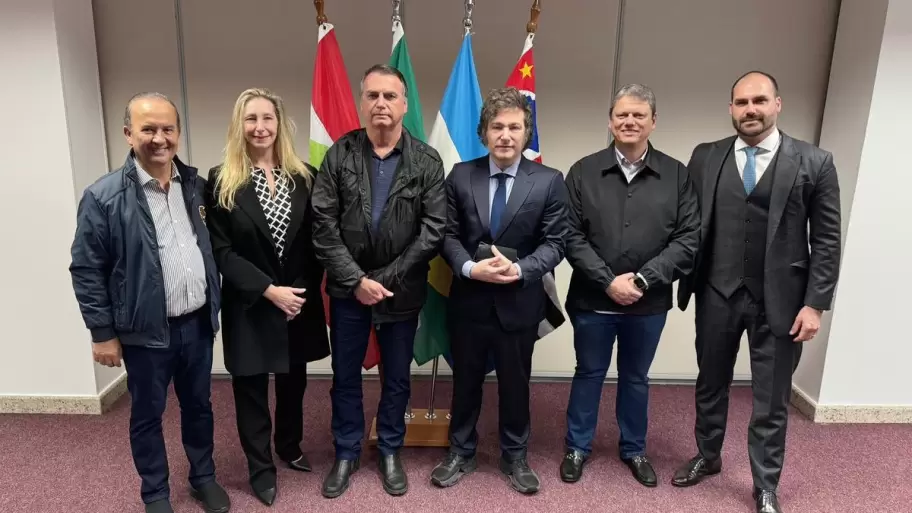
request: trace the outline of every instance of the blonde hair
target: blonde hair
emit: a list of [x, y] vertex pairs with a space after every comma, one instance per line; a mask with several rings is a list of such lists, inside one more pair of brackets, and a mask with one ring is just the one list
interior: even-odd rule
[[253, 163], [248, 153], [244, 127], [244, 111], [249, 101], [256, 98], [263, 98], [270, 101], [274, 107], [278, 124], [274, 150], [280, 173], [286, 174], [289, 178], [295, 175], [303, 176], [309, 188], [313, 178], [312, 173], [295, 151], [293, 136], [295, 131], [295, 124], [286, 114], [283, 101], [279, 96], [266, 89], [258, 88], [250, 88], [241, 93], [235, 104], [229, 127], [223, 162], [215, 184], [219, 206], [227, 210], [234, 209], [236, 192], [250, 180]]

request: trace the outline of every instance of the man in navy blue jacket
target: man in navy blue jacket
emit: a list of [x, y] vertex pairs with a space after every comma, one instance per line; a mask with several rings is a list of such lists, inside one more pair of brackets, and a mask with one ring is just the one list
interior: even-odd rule
[[176, 157], [181, 126], [177, 109], [169, 99], [159, 93], [141, 93], [129, 100], [124, 117], [124, 134], [132, 149], [123, 167], [102, 177], [86, 189], [79, 204], [76, 231], [70, 268], [75, 294], [86, 325], [92, 335], [94, 361], [108, 367], [126, 365], [131, 399], [130, 440], [134, 463], [142, 481], [141, 494], [146, 513], [171, 513], [168, 464], [161, 423], [171, 379], [181, 408], [182, 441], [189, 461], [191, 493], [210, 513], [226, 513], [231, 503], [225, 491], [216, 483], [213, 457], [213, 418], [210, 397], [213, 338], [218, 329], [219, 280], [206, 227], [202, 193], [205, 180]]

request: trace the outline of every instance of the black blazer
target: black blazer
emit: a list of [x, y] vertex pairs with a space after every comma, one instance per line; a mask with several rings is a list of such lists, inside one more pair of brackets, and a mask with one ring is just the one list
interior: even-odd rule
[[[504, 330], [526, 329], [537, 325], [545, 318], [547, 297], [541, 278], [556, 267], [564, 257], [567, 228], [566, 220], [568, 204], [566, 188], [560, 171], [522, 157], [507, 204], [500, 234], [493, 241], [489, 232], [489, 199], [490, 177], [489, 156], [456, 164], [446, 180], [447, 221], [442, 254], [455, 275], [449, 294], [449, 317], [457, 322], [488, 319], [492, 302]], [[509, 285], [490, 284], [462, 276], [462, 266], [473, 258], [481, 241], [516, 250], [522, 278]]]
[[[291, 199], [291, 218], [286, 237], [284, 267], [280, 264], [271, 234], [252, 181], [237, 191], [235, 207], [229, 212], [217, 206], [216, 179], [221, 167], [210, 169], [206, 190], [207, 220], [216, 262], [223, 279], [222, 298], [222, 335], [226, 368], [232, 375], [245, 375], [288, 372], [289, 366], [321, 359], [330, 354], [321, 288], [323, 270], [314, 256], [311, 234], [310, 189], [303, 178], [295, 176]], [[300, 313], [290, 322], [286, 320], [285, 314], [261, 294], [270, 285], [306, 288], [306, 301]]]
[[[838, 277], [841, 252], [841, 217], [839, 184], [831, 153], [782, 133], [770, 205], [764, 271], [764, 304], [771, 331], [777, 336], [787, 336], [800, 309], [806, 305], [821, 310], [830, 310]], [[680, 282], [678, 292], [679, 309], [686, 309], [691, 295], [700, 291], [707, 281], [704, 267], [706, 246], [712, 226], [715, 192], [723, 163], [733, 148], [735, 135], [712, 143], [702, 143], [695, 148], [688, 164], [688, 170], [693, 180], [701, 202], [702, 220], [701, 246], [697, 255], [696, 272]]]

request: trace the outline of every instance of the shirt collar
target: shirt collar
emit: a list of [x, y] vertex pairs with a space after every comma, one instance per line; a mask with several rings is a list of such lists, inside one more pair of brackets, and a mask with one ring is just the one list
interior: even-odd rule
[[515, 162], [505, 169], [501, 170], [494, 161], [492, 157], [489, 154], [489, 166], [490, 174], [492, 177], [501, 172], [505, 173], [514, 178], [515, 178], [517, 173], [521, 158]]
[[404, 138], [405, 140], [404, 131], [405, 130], [403, 127], [403, 133], [400, 137], [396, 144], [393, 148], [385, 157], [381, 157], [377, 154], [372, 145], [368, 139], [367, 143], [373, 157], [377, 159], [384, 160], [389, 158], [393, 156], [402, 154], [404, 146]]
[[[774, 152], [780, 143], [781, 138], [780, 131], [776, 127], [768, 136], [755, 146], [765, 152]], [[749, 146], [741, 137], [737, 137], [734, 146], [735, 151], [740, 151]]]
[[[138, 160], [139, 159], [134, 158], [134, 164], [137, 171], [137, 174], [141, 184], [145, 185], [151, 181], [155, 180], [141, 165]], [[172, 161], [172, 169], [171, 180], [175, 180], [180, 181], [181, 178], [179, 173], [178, 173], [176, 165]]]
[[[627, 163], [613, 141], [608, 147], [599, 151], [596, 155], [598, 155], [598, 164], [601, 170], [603, 176], [615, 169], [623, 173], [622, 163]], [[660, 167], [662, 167], [661, 152], [655, 150], [651, 142], [647, 141], [647, 148], [643, 155], [637, 161], [631, 164], [638, 166], [639, 172], [650, 171], [657, 177], [661, 178], [661, 172]]]
[[648, 146], [642, 155], [635, 161], [631, 162], [626, 159], [616, 146], [614, 148], [616, 158], [619, 164], [623, 166], [630, 167], [639, 168], [645, 165], [645, 158], [649, 151]]

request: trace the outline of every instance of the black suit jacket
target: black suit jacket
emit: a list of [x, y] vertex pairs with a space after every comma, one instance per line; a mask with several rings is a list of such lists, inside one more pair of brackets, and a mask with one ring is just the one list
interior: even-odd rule
[[[821, 310], [827, 310], [831, 308], [839, 272], [841, 249], [841, 217], [839, 184], [831, 153], [782, 133], [769, 211], [764, 273], [764, 306], [771, 330], [775, 336], [786, 336], [799, 310], [806, 305]], [[698, 191], [702, 214], [702, 229], [695, 273], [680, 282], [678, 293], [679, 308], [686, 309], [691, 295], [700, 292], [707, 281], [705, 270], [707, 243], [712, 228], [715, 193], [723, 163], [733, 148], [736, 137], [732, 136], [712, 143], [702, 143], [695, 148], [688, 164], [688, 169]]]
[[[235, 200], [236, 205], [230, 212], [218, 206], [215, 185], [220, 167], [210, 169], [206, 195], [209, 229], [216, 262], [223, 279], [222, 314], [224, 355], [226, 368], [232, 375], [245, 375], [288, 372], [289, 365], [318, 360], [330, 355], [321, 289], [323, 269], [315, 258], [311, 234], [310, 188], [302, 177], [294, 176], [294, 188], [291, 192], [291, 220], [286, 234], [284, 267], [280, 264], [271, 233], [252, 181], [238, 190]], [[289, 323], [283, 311], [262, 295], [269, 285], [305, 288], [306, 301], [300, 313]]]
[[[566, 234], [567, 196], [561, 172], [522, 157], [497, 238], [491, 239], [489, 225], [489, 203], [490, 175], [489, 156], [455, 165], [446, 180], [447, 218], [443, 249], [443, 256], [455, 275], [449, 297], [450, 319], [456, 322], [488, 319], [492, 302], [504, 330], [524, 329], [538, 325], [545, 317], [547, 296], [541, 278], [556, 267], [564, 256]], [[523, 278], [509, 285], [491, 284], [466, 278], [462, 273], [463, 265], [472, 258], [481, 242], [515, 249]]]

